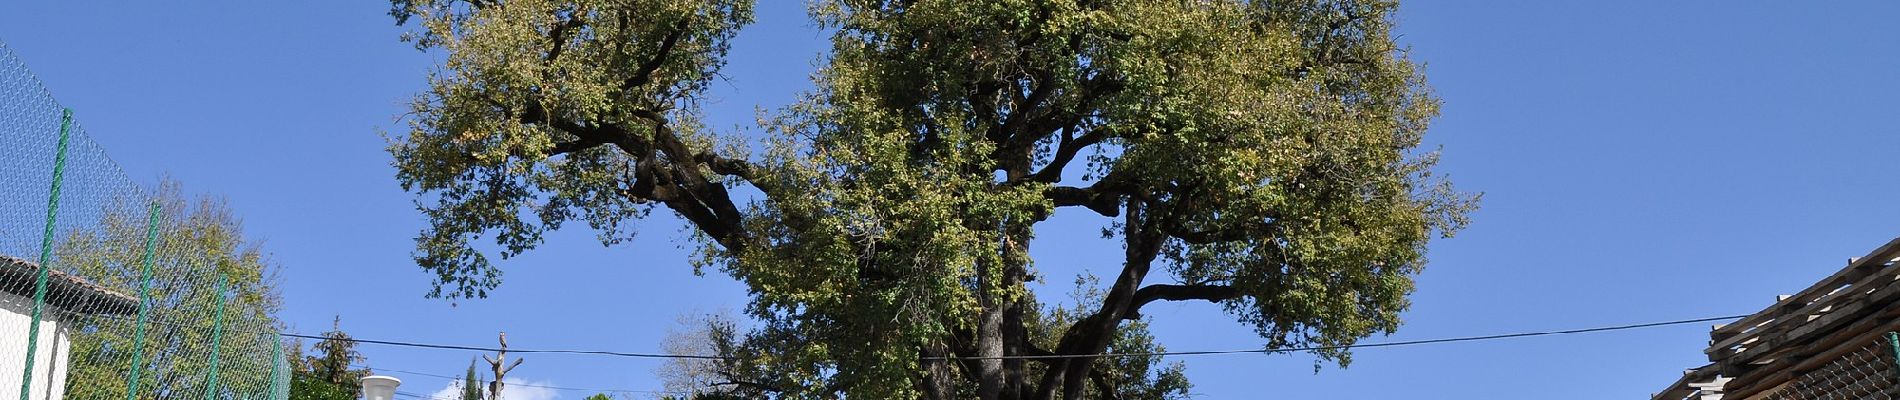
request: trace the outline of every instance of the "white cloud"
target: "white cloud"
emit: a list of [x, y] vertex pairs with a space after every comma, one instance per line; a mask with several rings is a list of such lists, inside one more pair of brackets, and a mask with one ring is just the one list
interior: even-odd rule
[[458, 379], [449, 383], [442, 389], [428, 395], [427, 398], [432, 400], [436, 399], [453, 400], [459, 400], [459, 396], [462, 391], [462, 381]]
[[558, 399], [560, 396], [556, 390], [542, 387], [536, 387], [522, 386], [523, 383], [546, 386], [551, 386], [551, 383], [545, 381], [525, 382], [517, 378], [506, 379], [507, 385], [503, 393], [503, 400], [551, 400]]
[[[509, 378], [504, 380], [505, 384], [502, 400], [555, 400], [560, 398], [559, 392], [553, 389], [526, 385], [553, 386], [547, 381], [527, 381], [517, 378]], [[441, 389], [428, 395], [428, 399], [451, 400], [459, 400], [462, 389], [461, 380], [456, 380], [446, 385]]]

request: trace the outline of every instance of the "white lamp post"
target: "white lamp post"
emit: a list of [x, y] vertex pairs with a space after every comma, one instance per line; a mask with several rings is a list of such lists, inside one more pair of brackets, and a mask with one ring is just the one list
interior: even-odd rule
[[369, 376], [362, 379], [363, 392], [366, 400], [392, 400], [396, 389], [400, 385], [401, 381], [395, 377], [377, 375], [375, 376]]

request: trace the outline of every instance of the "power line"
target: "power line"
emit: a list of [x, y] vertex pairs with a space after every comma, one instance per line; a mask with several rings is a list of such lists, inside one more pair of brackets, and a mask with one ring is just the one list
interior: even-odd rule
[[1225, 350], [1135, 353], [1113, 353], [1070, 355], [1027, 355], [980, 357], [938, 357], [925, 359], [953, 359], [976, 360], [1005, 359], [1105, 358], [1122, 357], [1179, 356], [1259, 353], [1266, 354], [1360, 348], [1391, 347], [1431, 344], [1479, 341], [1553, 335], [1564, 335], [1623, 330], [1737, 319], [1745, 317], [1752, 314], [1737, 315], [1643, 323], [1552, 331], [1539, 331], [1476, 336], [1457, 337], [1363, 344], [1270, 349]]
[[395, 395], [400, 396], [418, 399], [431, 400], [457, 400], [452, 397], [446, 397], [431, 395], [425, 395], [396, 390]]
[[[227, 327], [226, 332], [261, 334], [275, 334], [283, 337], [322, 340], [331, 340], [338, 339], [355, 343], [452, 350], [495, 352], [501, 349], [491, 347], [437, 344], [401, 341], [349, 338], [345, 339], [283, 331], [234, 329]], [[637, 358], [721, 360], [736, 358], [708, 355], [688, 355], [582, 350], [535, 350], [507, 349], [512, 353], [562, 354], [597, 355]], [[198, 324], [152, 320], [148, 320], [146, 323], [196, 329], [212, 329], [212, 327]], [[96, 318], [132, 321], [129, 317], [119, 316], [97, 316]]]
[[[674, 394], [682, 392], [659, 390], [611, 389], [601, 388], [580, 388], [535, 384], [517, 381], [506, 383], [510, 387], [530, 387], [554, 390], [592, 392], [625, 393], [660, 394]], [[466, 378], [447, 375], [410, 371], [356, 364], [352, 367], [370, 369], [374, 371], [395, 373], [452, 380], [458, 381]]]
[[[1291, 348], [1124, 353], [1021, 355], [981, 357], [925, 357], [924, 360], [1048, 359], [1071, 358], [1102, 358], [1215, 355], [1230, 354], [1270, 354], [1309, 351], [1408, 346], [1430, 344], [1482, 341], [1541, 336], [1578, 334], [1636, 329], [1737, 319], [1751, 314], [1733, 315], [1561, 330], [1524, 332], [1500, 334], [1347, 345], [1317, 346]], [[691, 355], [636, 353], [590, 350], [527, 350], [509, 349], [508, 352], [554, 354], [579, 354], [642, 358], [717, 360], [728, 360], [739, 358], [713, 355]], [[350, 338], [351, 342], [394, 346], [490, 352], [500, 349], [475, 346], [449, 345], [384, 340], [356, 339]], [[288, 333], [279, 333], [284, 336], [313, 339], [333, 339], [328, 337]]]
[[[325, 336], [309, 335], [277, 331], [265, 331], [238, 329], [229, 329], [230, 333], [273, 334], [285, 337], [325, 340], [338, 339], [351, 342], [445, 349], [490, 351], [495, 349], [468, 346], [435, 345], [366, 340], [333, 338]], [[520, 382], [515, 382], [508, 385], [519, 387], [529, 387], [568, 391], [582, 391], [616, 393], [673, 394], [685, 393], [676, 391], [564, 387]], [[460, 380], [464, 377], [418, 372], [356, 364], [351, 367], [419, 376], [456, 380]], [[148, 320], [151, 324], [172, 326], [176, 328], [203, 329], [212, 329], [207, 326], [166, 321]], [[131, 319], [119, 316], [102, 315], [95, 318], [131, 321]], [[699, 356], [683, 355], [669, 358], [704, 358], [719, 359], [715, 356]], [[406, 395], [418, 398], [429, 398], [424, 396], [398, 392], [399, 395]], [[551, 351], [534, 351], [538, 352], [553, 352]]]
[[[1105, 358], [1242, 354], [1271, 354], [1310, 351], [1407, 346], [1446, 343], [1482, 341], [1541, 336], [1564, 335], [1626, 330], [1738, 319], [1752, 314], [1733, 315], [1561, 330], [1525, 332], [1376, 343], [1269, 349], [1255, 349], [1122, 353], [1019, 355], [981, 357], [923, 357], [924, 360], [1052, 359], [1071, 358]], [[338, 338], [289, 332], [251, 331], [249, 333], [273, 333], [285, 337], [324, 340], [342, 340], [356, 343], [433, 349], [493, 352], [501, 349], [490, 347], [351, 338]], [[511, 349], [511, 353], [596, 355], [633, 358], [664, 359], [729, 360], [740, 358], [724, 356], [645, 353], [591, 350], [537, 349]], [[157, 324], [180, 325], [184, 324], [150, 321]], [[203, 330], [210, 327], [197, 326]]]
[[[524, 350], [511, 348], [506, 351], [513, 353], [562, 354], [597, 355], [637, 358], [724, 360], [737, 358], [711, 355], [685, 355], [623, 352], [591, 350]], [[401, 341], [379, 340], [348, 338], [343, 340], [357, 343], [452, 350], [459, 350], [489, 352], [499, 351], [500, 349], [487, 347], [422, 343]], [[324, 336], [279, 332], [280, 336], [319, 340], [338, 339]]]
[[[1017, 359], [1103, 358], [1245, 354], [1272, 354], [1310, 351], [1409, 346], [1432, 344], [1485, 341], [1529, 337], [1579, 334], [1625, 330], [1739, 319], [1751, 314], [1733, 315], [1560, 330], [1523, 332], [1500, 334], [1347, 345], [1298, 347], [1294, 348], [1192, 351], [1132, 353], [1110, 353], [1071, 355], [1052, 354], [981, 357], [926, 357], [925, 360], [961, 359], [966, 360]], [[273, 333], [285, 337], [325, 340], [341, 340], [351, 342], [406, 347], [490, 352], [500, 349], [486, 347], [369, 339], [341, 338], [285, 332], [252, 331], [249, 333]], [[723, 360], [738, 358], [708, 355], [688, 355], [637, 353], [593, 350], [524, 350], [510, 349], [509, 352], [551, 354], [575, 354], [641, 358]], [[568, 391], [586, 391], [608, 393], [627, 393], [666, 394], [675, 392], [660, 390], [650, 390], [578, 388], [516, 382], [509, 385]], [[356, 365], [356, 367], [419, 376], [458, 380], [462, 377], [404, 370]], [[397, 393], [407, 397], [429, 400], [441, 399], [412, 393]], [[208, 327], [166, 322], [148, 321], [159, 324], [210, 329]]]

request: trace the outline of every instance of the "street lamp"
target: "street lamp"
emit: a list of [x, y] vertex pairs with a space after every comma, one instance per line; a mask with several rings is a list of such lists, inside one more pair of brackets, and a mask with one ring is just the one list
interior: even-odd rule
[[395, 377], [377, 375], [375, 376], [369, 376], [362, 379], [362, 385], [365, 400], [392, 400], [396, 389], [400, 385], [401, 381]]

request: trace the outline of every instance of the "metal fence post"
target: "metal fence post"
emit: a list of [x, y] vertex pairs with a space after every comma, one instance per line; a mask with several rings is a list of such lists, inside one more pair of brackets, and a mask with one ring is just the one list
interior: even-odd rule
[[219, 356], [221, 352], [221, 337], [223, 329], [224, 311], [227, 296], [225, 292], [226, 280], [220, 273], [216, 288], [217, 299], [216, 303], [212, 342], [212, 349], [209, 366], [207, 386], [205, 400], [215, 400], [218, 386], [219, 368]]
[[266, 336], [270, 338], [273, 344], [272, 361], [269, 388], [269, 393], [266, 398], [276, 399], [278, 395], [282, 390], [280, 383], [284, 372], [280, 367], [287, 368], [282, 349], [283, 340], [275, 333], [266, 333]]
[[127, 384], [127, 400], [135, 400], [140, 384], [139, 380], [142, 370], [142, 353], [145, 328], [148, 318], [148, 292], [154, 261], [161, 206], [155, 201], [150, 207], [145, 250], [143, 257], [143, 265], [139, 282], [138, 299], [140, 303], [137, 319], [135, 323], [135, 332], [132, 344], [133, 351], [130, 363]]
[[34, 302], [31, 309], [31, 316], [28, 331], [23, 377], [21, 383], [20, 400], [30, 400], [31, 387], [39, 329], [41, 323], [51, 265], [52, 244], [67, 152], [72, 114], [72, 110], [68, 108], [63, 110], [51, 187], [47, 210], [47, 215], [39, 263], [40, 268], [35, 282]]
[[1889, 332], [1887, 338], [1895, 356], [1895, 373], [1900, 375], [1900, 333], [1894, 332]]

